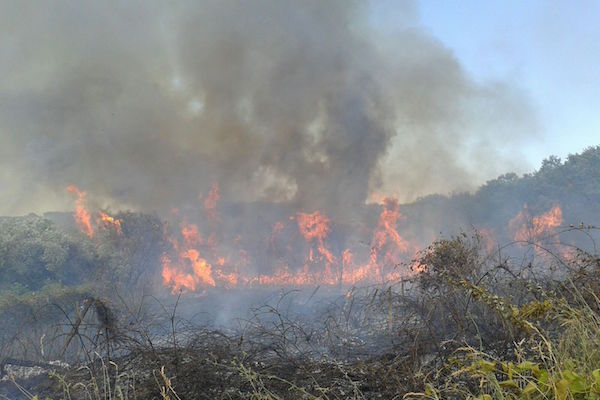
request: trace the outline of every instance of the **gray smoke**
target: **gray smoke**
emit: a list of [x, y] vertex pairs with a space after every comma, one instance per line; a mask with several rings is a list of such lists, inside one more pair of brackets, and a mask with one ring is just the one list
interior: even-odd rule
[[100, 203], [118, 208], [162, 210], [198, 201], [198, 192], [205, 192], [218, 181], [223, 197], [233, 201], [286, 201], [308, 212], [318, 208], [341, 213], [363, 204], [371, 191], [394, 192], [406, 201], [427, 193], [467, 189], [485, 179], [518, 166], [520, 144], [535, 131], [535, 120], [527, 99], [508, 83], [473, 83], [450, 51], [418, 27], [407, 2], [407, 23], [393, 35], [384, 35], [370, 26], [368, 4], [354, 1], [235, 1], [207, 0], [181, 2], [149, 1], [112, 2], [86, 1], [37, 2], [3, 1], [0, 10], [0, 215], [72, 208], [72, 197], [64, 188], [74, 183]]

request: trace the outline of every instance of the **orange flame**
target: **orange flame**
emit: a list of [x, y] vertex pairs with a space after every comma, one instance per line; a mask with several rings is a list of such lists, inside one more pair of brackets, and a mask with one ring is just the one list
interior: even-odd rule
[[[248, 273], [248, 266], [252, 264], [248, 253], [242, 246], [242, 238], [238, 235], [232, 240], [233, 248], [226, 246], [224, 253], [219, 244], [221, 237], [215, 231], [203, 234], [197, 224], [181, 223], [181, 240], [168, 237], [174, 253], [173, 257], [167, 255], [163, 256], [163, 282], [175, 291], [182, 290], [194, 290], [211, 286], [234, 287], [240, 285], [266, 285], [289, 286], [318, 285], [352, 285], [370, 282], [379, 282], [403, 277], [408, 272], [395, 268], [415, 246], [400, 235], [397, 227], [398, 223], [403, 217], [397, 200], [388, 198], [383, 201], [383, 207], [371, 243], [371, 254], [361, 263], [349, 247], [338, 254], [334, 254], [327, 241], [332, 231], [332, 221], [323, 213], [317, 210], [311, 213], [299, 212], [289, 217], [289, 221], [295, 221], [298, 229], [308, 246], [307, 253], [303, 265], [289, 265], [282, 252], [291, 252], [294, 245], [278, 243], [278, 237], [285, 229], [285, 221], [276, 221], [271, 228], [271, 233], [265, 243], [269, 252], [274, 256], [277, 265], [271, 273], [254, 275]], [[204, 208], [209, 220], [218, 221], [216, 210], [219, 197], [216, 183], [204, 201]]]
[[188, 247], [191, 247], [201, 245], [203, 241], [198, 229], [198, 226], [194, 224], [186, 224], [184, 223], [181, 229], [182, 234], [185, 242]]
[[201, 258], [199, 252], [195, 249], [189, 249], [178, 254], [178, 264], [173, 264], [169, 257], [165, 255], [163, 257], [163, 269], [162, 274], [164, 283], [172, 287], [173, 292], [186, 289], [193, 291], [200, 285], [217, 286], [211, 275], [212, 267], [205, 259]]
[[91, 217], [89, 212], [87, 209], [86, 201], [87, 193], [78, 189], [75, 185], [69, 185], [67, 188], [68, 191], [76, 195], [77, 199], [75, 203], [76, 209], [74, 216], [76, 222], [80, 230], [84, 233], [91, 238], [94, 236], [94, 231], [91, 224]]
[[[328, 277], [332, 273], [331, 269], [333, 264], [337, 262], [336, 258], [325, 244], [325, 240], [330, 232], [330, 221], [326, 215], [322, 214], [318, 211], [313, 212], [315, 213], [297, 213], [296, 218], [300, 232], [308, 243], [316, 243], [317, 250], [321, 256], [325, 259], [325, 272]], [[313, 250], [311, 247], [309, 255], [309, 261], [314, 263]]]
[[299, 229], [301, 233], [307, 241], [318, 240], [322, 242], [328, 235], [330, 231], [329, 225], [330, 221], [326, 216], [318, 211], [311, 214], [298, 212], [296, 216]]
[[[386, 265], [394, 265], [398, 264], [400, 254], [410, 252], [414, 247], [397, 232], [397, 224], [399, 219], [404, 218], [400, 212], [398, 199], [386, 198], [384, 201], [384, 208], [380, 216], [377, 228], [374, 233], [372, 241], [370, 262], [375, 269], [376, 275], [379, 281], [382, 276], [381, 266], [381, 262]], [[379, 261], [382, 250], [384, 252], [382, 261]]]
[[121, 225], [121, 220], [115, 218], [105, 213], [101, 210], [99, 210], [99, 219], [104, 225], [109, 227], [113, 227], [117, 233], [119, 236], [122, 232]]
[[[218, 245], [217, 236], [214, 232], [204, 239], [197, 225], [183, 222], [181, 226], [181, 235], [183, 243], [165, 233], [176, 255], [175, 261], [165, 254], [162, 261], [163, 267], [162, 275], [164, 284], [171, 287], [173, 291], [186, 290], [194, 291], [199, 287], [216, 286], [218, 282], [226, 287], [236, 286], [243, 280], [237, 271], [237, 266], [230, 264], [229, 260], [225, 257], [217, 255]], [[246, 257], [245, 252], [240, 251], [240, 258]], [[232, 268], [235, 270], [229, 272], [225, 271]], [[204, 255], [200, 256], [201, 250]]]
[[562, 211], [559, 205], [555, 205], [548, 211], [540, 215], [531, 217], [528, 212], [526, 205], [524, 210], [520, 211], [514, 218], [509, 221], [509, 228], [515, 232], [513, 237], [515, 241], [538, 241], [544, 236], [552, 233], [556, 227], [560, 226], [562, 222]]

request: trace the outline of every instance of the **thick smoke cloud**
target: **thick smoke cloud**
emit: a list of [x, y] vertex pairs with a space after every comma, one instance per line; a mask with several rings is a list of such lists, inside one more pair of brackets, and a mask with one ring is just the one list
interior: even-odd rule
[[369, 26], [368, 4], [344, 1], [202, 1], [180, 2], [105, 2], [87, 1], [55, 2], [3, 2], [0, 8], [0, 206], [0, 215], [71, 208], [72, 198], [64, 187], [74, 183], [106, 206], [159, 210], [194, 202], [217, 181], [225, 198], [242, 201], [262, 200], [287, 201], [308, 212], [317, 208], [339, 213], [365, 203], [370, 192], [391, 192], [406, 201], [427, 193], [463, 189], [514, 166], [521, 140], [536, 130], [531, 108], [522, 94], [506, 83], [480, 84], [471, 81], [449, 50], [410, 21], [395, 34], [384, 36]]

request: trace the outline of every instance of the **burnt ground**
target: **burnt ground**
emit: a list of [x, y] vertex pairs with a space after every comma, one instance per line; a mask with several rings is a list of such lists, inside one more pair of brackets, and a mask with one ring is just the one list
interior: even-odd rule
[[[424, 359], [414, 351], [414, 342], [401, 334], [410, 324], [416, 327], [415, 316], [405, 311], [399, 299], [407, 284], [345, 289], [341, 295], [339, 290], [317, 288], [271, 292], [259, 291], [233, 299], [234, 293], [214, 295], [210, 294], [183, 296], [152, 310], [149, 314], [162, 316], [132, 323], [126, 314], [115, 319], [119, 333], [107, 343], [94, 315], [84, 316], [80, 330], [71, 341], [71, 347], [88, 340], [84, 359], [64, 367], [41, 362], [36, 366], [25, 367], [7, 362], [3, 369], [7, 372], [0, 383], [0, 393], [7, 398], [30, 398], [25, 392], [51, 398], [104, 398], [105, 390], [117, 399], [122, 392], [123, 398], [160, 399], [168, 394], [160, 390], [171, 390], [183, 399], [314, 398], [344, 399], [349, 398], [390, 398], [423, 387], [419, 371]], [[231, 326], [215, 327], [215, 320], [224, 321], [224, 313], [231, 316]], [[250, 304], [249, 296], [253, 297], [255, 306], [242, 312], [241, 304]], [[67, 328], [61, 338], [69, 337]], [[226, 295], [230, 302], [220, 302]], [[12, 371], [14, 382], [8, 377]]]

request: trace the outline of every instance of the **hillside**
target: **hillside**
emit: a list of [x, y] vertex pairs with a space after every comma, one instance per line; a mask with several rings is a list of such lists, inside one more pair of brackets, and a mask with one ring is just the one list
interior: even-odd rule
[[586, 224], [597, 224], [600, 213], [600, 146], [587, 148], [583, 153], [570, 155], [563, 161], [553, 155], [547, 158], [538, 170], [532, 173], [519, 176], [513, 173], [508, 173], [486, 183], [473, 193], [458, 193], [450, 195], [431, 195], [404, 206], [403, 210], [410, 224], [405, 230], [426, 230], [436, 233], [454, 234], [470, 227], [495, 229], [498, 234], [498, 242], [510, 241], [512, 236], [507, 223], [526, 207], [530, 215], [542, 214], [556, 205], [561, 206], [563, 226], [571, 224], [577, 225], [582, 222]]

